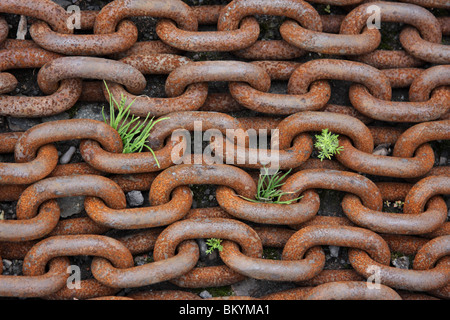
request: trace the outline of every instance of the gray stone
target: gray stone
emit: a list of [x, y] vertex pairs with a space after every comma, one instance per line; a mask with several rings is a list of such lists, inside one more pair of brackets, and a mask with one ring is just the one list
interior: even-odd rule
[[144, 198], [141, 191], [134, 190], [129, 192], [126, 195], [127, 201], [130, 207], [137, 207], [143, 205], [144, 201]]
[[140, 266], [146, 264], [147, 262], [147, 258], [149, 258], [145, 255], [139, 255], [141, 256], [136, 256], [134, 259], [135, 264], [136, 266]]
[[11, 274], [16, 275], [22, 275], [23, 260], [13, 260], [11, 268]]
[[57, 201], [61, 211], [61, 217], [64, 218], [77, 214], [81, 213], [84, 209], [84, 202], [85, 196], [73, 196], [75, 197], [70, 197], [58, 198]]
[[200, 255], [200, 259], [202, 259], [206, 258], [206, 251], [208, 248], [208, 247], [205, 240], [203, 239], [196, 239], [197, 244], [199, 247]]
[[198, 295], [202, 298], [205, 299], [211, 298], [213, 297], [211, 293], [210, 294], [207, 290], [205, 290], [203, 291]]
[[8, 271], [6, 270], [10, 271], [9, 270], [12, 265], [12, 261], [6, 259], [2, 259], [3, 265], [3, 271]]
[[337, 258], [339, 255], [339, 253], [340, 247], [336, 246], [329, 246], [330, 254], [331, 257]]
[[219, 257], [217, 250], [215, 250], [208, 254], [206, 252], [209, 248], [207, 244], [205, 239], [196, 239], [196, 241], [199, 247], [200, 253], [200, 260], [205, 263], [209, 265], [213, 264], [214, 262], [218, 261]]
[[3, 219], [5, 220], [9, 220], [16, 219], [16, 209], [17, 201], [13, 201], [15, 202], [7, 202], [0, 204], [0, 215], [3, 215]]
[[385, 156], [389, 155], [391, 151], [390, 146], [390, 144], [380, 144], [374, 148], [373, 153], [375, 155], [380, 155]]
[[72, 157], [76, 150], [77, 149], [73, 146], [71, 146], [65, 154], [60, 157], [60, 164], [65, 164], [69, 163]]
[[70, 119], [70, 115], [66, 112], [62, 112], [62, 113], [55, 115], [41, 118], [42, 122], [48, 122], [55, 121], [66, 120]]
[[259, 285], [260, 285], [258, 280], [253, 278], [249, 278], [245, 280], [244, 280], [232, 285], [232, 289], [237, 296], [253, 296], [255, 292], [259, 289]]
[[30, 118], [23, 118], [7, 117], [8, 126], [11, 131], [26, 131], [36, 125], [41, 123], [38, 119]]
[[392, 263], [396, 268], [405, 269], [409, 269], [409, 264], [410, 262], [408, 257], [406, 256], [400, 256], [402, 257], [395, 258], [392, 262]]
[[68, 7], [68, 6], [72, 5], [72, 2], [67, 0], [52, 0], [52, 1], [61, 6], [64, 8]]
[[271, 293], [292, 289], [297, 286], [292, 282], [284, 282], [260, 280], [252, 278], [247, 278], [247, 279], [237, 283], [231, 285], [232, 290], [236, 296], [248, 296], [257, 298]]
[[[102, 106], [101, 106], [97, 104], [88, 104], [79, 108], [73, 118], [76, 119], [91, 119], [101, 121], [103, 122], [102, 110]], [[105, 108], [104, 112], [108, 119], [109, 117], [109, 107], [105, 107]]]

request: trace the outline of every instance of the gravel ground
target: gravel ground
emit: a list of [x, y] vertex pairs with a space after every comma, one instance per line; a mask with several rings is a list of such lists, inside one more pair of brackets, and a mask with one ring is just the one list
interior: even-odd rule
[[[24, 118], [0, 117], [0, 132], [17, 131], [24, 131], [42, 122], [74, 118], [84, 118], [102, 120], [101, 110], [104, 104], [78, 102], [73, 108], [61, 114], [46, 118]], [[247, 295], [255, 297], [295, 287], [295, 283], [282, 283], [249, 279], [228, 287], [218, 288], [206, 288], [191, 290], [204, 298], [223, 295]], [[11, 95], [39, 96], [43, 95], [36, 83], [37, 70], [10, 70], [20, 83]], [[318, 215], [335, 216], [344, 216], [340, 204], [344, 193], [330, 190], [319, 190], [321, 205]], [[194, 196], [193, 208], [213, 207], [218, 205], [215, 196], [215, 186], [211, 185], [191, 186]], [[324, 247], [326, 254], [326, 269], [344, 269], [349, 267], [346, 248], [331, 247]], [[62, 219], [85, 216], [83, 205], [84, 197], [71, 197], [58, 200], [62, 210]], [[61, 158], [61, 163], [74, 163], [83, 161], [78, 149], [79, 141], [64, 141], [56, 144]], [[260, 39], [281, 39], [278, 28], [283, 19], [279, 17], [260, 16], [261, 32]], [[156, 19], [144, 17], [145, 18], [132, 18], [139, 30], [139, 41], [153, 40], [158, 39], [155, 31]], [[330, 102], [334, 104], [349, 105], [348, 90], [350, 83], [342, 81], [330, 81], [332, 88], [332, 96]], [[390, 49], [399, 49], [398, 36], [400, 25], [394, 24], [383, 24], [383, 47]], [[146, 76], [148, 84], [144, 94], [153, 97], [165, 97], [164, 84], [167, 76]], [[74, 4], [80, 6], [82, 10], [99, 10], [110, 1], [92, 0], [54, 0], [64, 7]], [[449, 165], [449, 147], [448, 142], [432, 142], [436, 157], [436, 165]], [[186, 55], [195, 61], [206, 60], [239, 60], [229, 53], [189, 53]], [[129, 192], [126, 197], [129, 207], [149, 206], [147, 192]], [[199, 266], [220, 264], [220, 259], [217, 254], [206, 255], [206, 245], [203, 239], [198, 239], [201, 255]], [[22, 260], [3, 260], [3, 274], [22, 275]], [[131, 292], [143, 290], [180, 289], [167, 281], [138, 289], [124, 289], [118, 295], [125, 295]], [[15, 219], [15, 202], [0, 203], [0, 219]], [[89, 269], [91, 257], [72, 257], [73, 262], [82, 268], [83, 279], [91, 277]], [[398, 253], [393, 253], [392, 265], [401, 268], [410, 268], [411, 258]], [[10, 38], [15, 38], [19, 17], [14, 15], [5, 15], [10, 27]], [[286, 93], [287, 81], [274, 81], [271, 89], [272, 93]], [[229, 1], [217, 0], [183, 1], [190, 5], [225, 4]], [[407, 101], [407, 90], [393, 89], [393, 101]], [[265, 248], [264, 256], [271, 259], [280, 259], [281, 250], [273, 248]], [[136, 265], [152, 262], [152, 252], [135, 257]], [[227, 88], [225, 83], [210, 83], [210, 92], [225, 92]], [[302, 62], [327, 56], [318, 54], [308, 54], [296, 61]], [[232, 114], [239, 117], [259, 114], [250, 110]], [[0, 155], [0, 162], [13, 162], [12, 155]], [[333, 15], [345, 13], [344, 9], [331, 7]], [[370, 125], [397, 126], [397, 124], [377, 122]], [[326, 14], [324, 5], [314, 5], [322, 14]], [[127, 232], [112, 231], [110, 235], [117, 236]], [[380, 177], [368, 177], [375, 181], [380, 180]], [[386, 179], [391, 182], [397, 179]], [[449, 204], [449, 197], [445, 199]], [[30, 39], [29, 33], [26, 39]], [[444, 43], [448, 41], [446, 36]]]

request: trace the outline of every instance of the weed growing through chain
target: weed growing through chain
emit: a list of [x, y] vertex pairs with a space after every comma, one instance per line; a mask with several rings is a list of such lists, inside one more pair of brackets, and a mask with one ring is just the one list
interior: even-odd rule
[[221, 251], [223, 250], [223, 246], [221, 244], [222, 240], [217, 238], [209, 238], [211, 239], [207, 239], [206, 243], [209, 247], [208, 251], [207, 249], [206, 252], [207, 254], [211, 254], [215, 249], [219, 249], [217, 250]]
[[315, 135], [316, 141], [314, 145], [319, 151], [318, 157], [322, 162], [325, 158], [329, 159], [336, 154], [339, 154], [343, 150], [343, 146], [339, 146], [338, 135], [337, 134], [333, 134], [326, 129], [323, 129], [321, 135]]
[[403, 210], [404, 202], [399, 200], [394, 202], [386, 201], [383, 204], [383, 211], [390, 212], [402, 212]]
[[297, 201], [303, 197], [301, 196], [291, 200], [282, 201], [280, 200], [282, 196], [293, 193], [294, 192], [283, 192], [278, 188], [285, 184], [282, 182], [292, 169], [290, 169], [283, 175], [280, 176], [279, 168], [273, 175], [269, 175], [269, 169], [264, 168], [264, 173], [260, 174], [258, 182], [257, 190], [257, 194], [255, 195], [255, 199], [252, 199], [240, 196], [248, 201], [260, 203], [262, 202], [267, 203], [286, 204], [290, 204]]
[[[109, 95], [110, 115], [109, 125], [117, 131], [121, 137], [123, 144], [123, 153], [129, 153], [140, 152], [146, 147], [152, 154], [158, 166], [160, 166], [154, 152], [146, 143], [151, 131], [155, 124], [163, 120], [170, 119], [167, 117], [159, 119], [155, 121], [153, 116], [149, 121], [149, 113], [143, 122], [137, 121], [141, 118], [130, 115], [130, 108], [135, 100], [134, 100], [126, 107], [126, 98], [122, 93], [120, 102], [118, 102], [112, 95], [105, 81], [104, 82]], [[109, 123], [104, 113], [104, 108], [103, 106], [102, 111], [103, 118], [105, 123]], [[117, 116], [115, 112], [115, 105], [117, 109]]]

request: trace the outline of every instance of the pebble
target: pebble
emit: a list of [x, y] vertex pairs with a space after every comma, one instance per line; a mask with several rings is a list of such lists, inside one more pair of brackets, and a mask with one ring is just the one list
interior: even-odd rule
[[22, 275], [23, 260], [13, 260], [12, 263], [11, 270], [11, 274], [16, 275]]
[[141, 191], [134, 190], [129, 192], [126, 195], [127, 201], [130, 207], [135, 207], [142, 206], [144, 202], [144, 198]]
[[255, 291], [258, 291], [259, 285], [259, 284], [258, 280], [251, 278], [247, 278], [249, 279], [244, 280], [232, 285], [231, 287], [234, 293], [238, 296], [254, 296]]
[[3, 265], [3, 271], [5, 271], [9, 270], [12, 265], [12, 261], [6, 259], [2, 259]]
[[339, 253], [340, 247], [336, 246], [329, 246], [330, 253], [331, 257], [335, 257], [336, 259], [339, 255]]
[[386, 156], [390, 154], [390, 144], [380, 144], [374, 148], [373, 154], [376, 155]]
[[271, 293], [292, 289], [297, 286], [292, 282], [284, 282], [261, 280], [256, 279], [252, 278], [248, 278], [244, 280], [231, 285], [231, 288], [235, 296], [249, 296], [257, 298]]
[[[97, 104], [88, 104], [81, 107], [77, 110], [75, 116], [72, 118], [77, 119], [89, 119], [96, 120], [104, 122], [102, 112], [102, 106], [101, 106]], [[105, 108], [104, 112], [106, 117], [109, 118], [109, 107], [105, 107]]]
[[12, 201], [14, 202], [8, 202], [0, 203], [0, 214], [3, 213], [3, 219], [5, 220], [9, 220], [16, 219], [16, 209], [17, 201]]
[[65, 164], [69, 163], [72, 157], [76, 150], [77, 149], [73, 146], [71, 146], [65, 154], [61, 156], [60, 160], [60, 164]]
[[406, 256], [400, 256], [402, 257], [395, 258], [392, 262], [392, 263], [396, 268], [405, 269], [409, 269], [409, 264], [410, 262], [408, 257]]
[[7, 117], [8, 126], [11, 131], [26, 131], [34, 126], [41, 123], [40, 122], [40, 121], [36, 119], [28, 118], [23, 118]]
[[68, 197], [58, 198], [57, 201], [60, 208], [61, 213], [60, 214], [62, 218], [66, 218], [73, 215], [81, 213], [84, 209], [84, 202], [85, 196], [76, 196], [72, 197]]
[[205, 299], [211, 298], [213, 297], [211, 293], [206, 290], [205, 290], [203, 291], [198, 295], [202, 298]]
[[139, 266], [143, 265], [147, 263], [147, 258], [149, 258], [145, 255], [140, 255], [142, 256], [137, 256], [134, 258], [135, 266]]

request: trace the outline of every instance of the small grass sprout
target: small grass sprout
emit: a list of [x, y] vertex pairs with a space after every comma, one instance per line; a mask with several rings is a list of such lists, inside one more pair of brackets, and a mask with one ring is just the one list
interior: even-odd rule
[[403, 210], [404, 202], [400, 200], [393, 202], [388, 201], [384, 201], [384, 207], [383, 209], [388, 212], [400, 212]]
[[[118, 131], [123, 143], [123, 153], [130, 153], [141, 152], [145, 148], [151, 152], [159, 168], [160, 166], [154, 152], [146, 143], [152, 129], [156, 123], [170, 118], [166, 117], [155, 120], [153, 116], [150, 120], [148, 114], [144, 121], [137, 121], [141, 118], [130, 114], [130, 108], [135, 100], [133, 100], [130, 104], [126, 105], [126, 97], [122, 94], [119, 102], [113, 97], [105, 81], [104, 82], [109, 96], [110, 114], [109, 124], [104, 112], [104, 106], [102, 109], [103, 120], [113, 128]], [[116, 112], [116, 107], [117, 109], [117, 115]]]
[[210, 254], [216, 249], [220, 251], [224, 250], [223, 249], [223, 247], [221, 244], [222, 240], [217, 238], [209, 238], [211, 239], [207, 239], [206, 243], [209, 247], [208, 251], [207, 249], [206, 252], [208, 254]]
[[263, 202], [264, 203], [289, 204], [297, 201], [303, 197], [301, 196], [291, 200], [281, 201], [281, 197], [285, 195], [294, 193], [296, 192], [284, 192], [278, 189], [285, 183], [282, 182], [292, 169], [289, 169], [285, 174], [281, 175], [278, 168], [274, 174], [270, 175], [268, 169], [264, 167], [264, 173], [260, 174], [257, 187], [257, 193], [254, 200], [246, 197], [240, 196], [248, 201], [259, 203]]
[[322, 162], [325, 158], [329, 159], [336, 154], [339, 154], [343, 150], [343, 146], [339, 146], [338, 134], [333, 134], [326, 129], [323, 129], [320, 135], [315, 135], [316, 141], [314, 145], [319, 151], [318, 157]]

